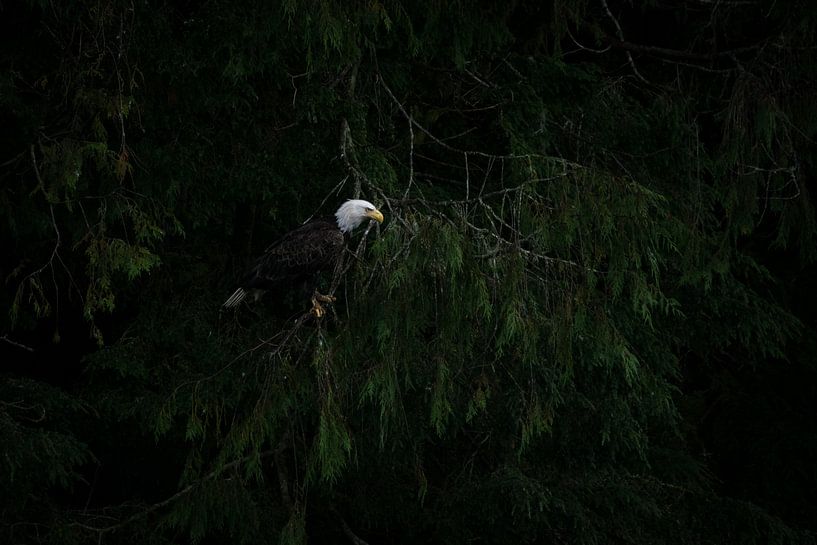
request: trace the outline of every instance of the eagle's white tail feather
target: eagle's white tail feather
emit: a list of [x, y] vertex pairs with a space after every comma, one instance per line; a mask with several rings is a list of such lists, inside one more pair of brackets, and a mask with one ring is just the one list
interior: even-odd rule
[[247, 296], [247, 292], [242, 288], [238, 288], [228, 299], [222, 306], [226, 308], [231, 308], [236, 306], [242, 302], [245, 298]]

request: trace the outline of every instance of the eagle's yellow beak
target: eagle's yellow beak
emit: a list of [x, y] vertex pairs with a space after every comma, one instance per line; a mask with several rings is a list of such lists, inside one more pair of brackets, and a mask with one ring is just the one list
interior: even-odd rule
[[384, 217], [382, 213], [378, 210], [374, 210], [366, 212], [366, 216], [373, 220], [378, 221], [376, 222], [381, 223], [384, 221]]

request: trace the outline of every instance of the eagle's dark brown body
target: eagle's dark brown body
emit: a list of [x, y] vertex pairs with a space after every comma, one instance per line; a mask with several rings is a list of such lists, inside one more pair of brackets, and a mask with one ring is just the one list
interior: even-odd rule
[[332, 221], [316, 220], [307, 223], [285, 235], [266, 249], [265, 253], [259, 258], [241, 281], [241, 287], [245, 289], [257, 289], [266, 290], [283, 281], [299, 281], [313, 276], [320, 271], [332, 269], [345, 248], [345, 236]]

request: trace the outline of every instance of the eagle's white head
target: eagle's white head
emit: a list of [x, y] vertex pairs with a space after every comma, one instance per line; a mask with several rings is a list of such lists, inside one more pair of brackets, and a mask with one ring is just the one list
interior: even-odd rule
[[383, 215], [374, 205], [367, 201], [355, 199], [348, 200], [340, 206], [335, 215], [338, 227], [344, 234], [352, 231], [367, 219], [371, 219], [381, 223], [384, 219]]

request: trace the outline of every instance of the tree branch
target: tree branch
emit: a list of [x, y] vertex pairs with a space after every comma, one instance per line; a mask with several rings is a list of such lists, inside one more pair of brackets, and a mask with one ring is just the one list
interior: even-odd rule
[[3, 335], [0, 339], [12, 345], [27, 351], [30, 352], [35, 352], [34, 348], [12, 340], [8, 338], [8, 335]]
[[[617, 36], [621, 42], [625, 41], [622, 29], [618, 21], [612, 13], [608, 5], [606, 0], [600, 0], [608, 16], [612, 21], [616, 29]], [[634, 60], [629, 50], [626, 50], [627, 59], [634, 73], [638, 79], [645, 83], [649, 83], [641, 74], [638, 70], [634, 62]]]
[[369, 545], [367, 541], [364, 540], [354, 533], [354, 532], [342, 516], [333, 505], [330, 508], [330, 509], [337, 519], [344, 533], [354, 545]]
[[[242, 458], [226, 464], [219, 468], [215, 469], [203, 477], [188, 485], [184, 488], [166, 499], [150, 506], [113, 525], [102, 527], [98, 527], [75, 521], [68, 526], [74, 526], [98, 533], [100, 537], [106, 533], [110, 533], [122, 528], [170, 504], [193, 491], [199, 486], [206, 482], [214, 479], [226, 471], [244, 463], [255, 456], [255, 454], [251, 454]], [[274, 449], [268, 450], [257, 454], [261, 458], [265, 458], [274, 455], [284, 448], [280, 445]]]

